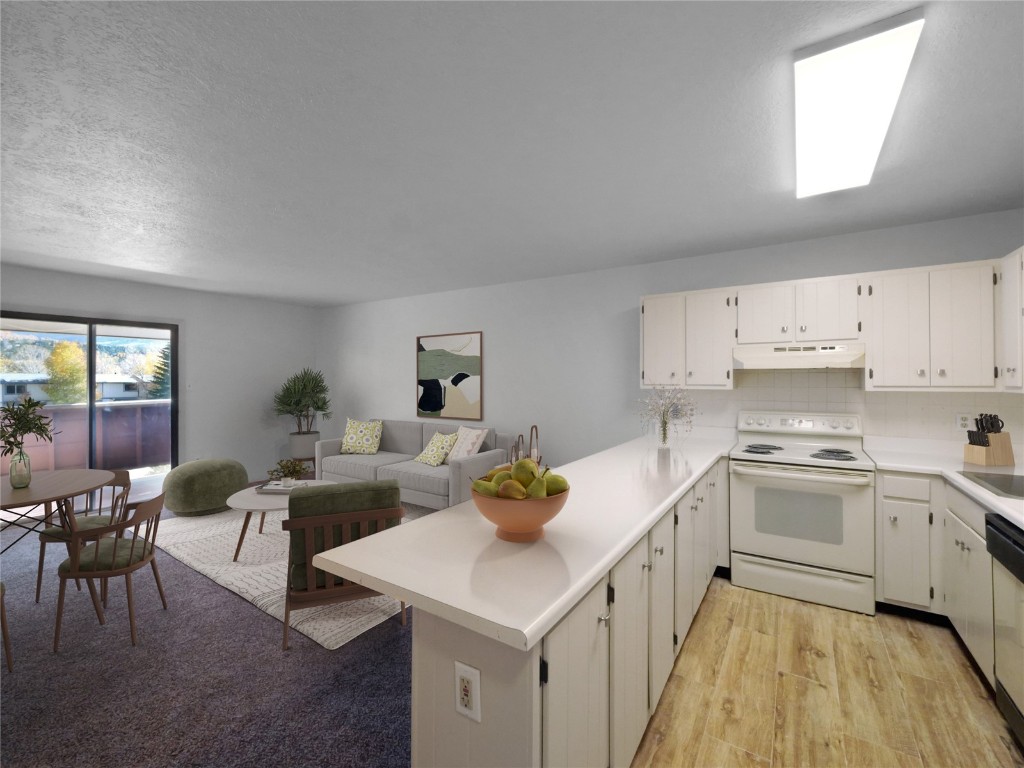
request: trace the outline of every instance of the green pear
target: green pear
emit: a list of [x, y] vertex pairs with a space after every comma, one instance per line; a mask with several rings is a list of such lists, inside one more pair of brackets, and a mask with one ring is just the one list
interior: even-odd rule
[[547, 474], [545, 478], [546, 482], [547, 494], [550, 496], [557, 495], [566, 491], [570, 488], [567, 480], [562, 475], [553, 474]]
[[526, 490], [520, 483], [513, 479], [507, 479], [498, 488], [498, 497], [510, 499], [524, 499], [527, 493]]
[[482, 495], [493, 497], [497, 497], [499, 488], [497, 484], [483, 479], [478, 479], [473, 481], [472, 486], [473, 490]]
[[527, 496], [530, 498], [545, 498], [547, 495], [547, 484], [546, 479], [542, 476], [537, 476], [530, 484], [527, 488]]
[[539, 469], [535, 461], [529, 458], [523, 458], [514, 463], [512, 469], [512, 478], [519, 482], [525, 489], [539, 474]]
[[486, 480], [490, 481], [494, 480], [497, 474], [504, 471], [511, 471], [512, 466], [510, 463], [506, 463], [506, 464], [496, 467], [489, 471], [486, 477]]
[[503, 470], [495, 475], [490, 481], [494, 483], [499, 486], [505, 481], [512, 478], [512, 473], [507, 470]]

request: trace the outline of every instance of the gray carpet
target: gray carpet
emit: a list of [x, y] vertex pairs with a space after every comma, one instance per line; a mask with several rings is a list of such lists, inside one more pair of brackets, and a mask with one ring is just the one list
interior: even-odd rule
[[2, 555], [0, 574], [7, 587], [6, 603], [13, 644], [14, 673], [0, 672], [0, 755], [5, 768], [76, 766], [82, 768], [187, 766], [228, 768], [234, 766], [409, 766], [411, 625], [402, 628], [396, 616], [331, 652], [298, 633], [292, 633], [289, 652], [281, 651], [281, 622], [162, 552], [157, 560], [170, 609], [163, 611], [150, 571], [140, 571], [133, 579], [140, 645], [131, 647], [123, 578], [111, 584], [106, 626], [99, 626], [86, 589], [79, 593], [69, 584], [59, 655], [52, 652], [58, 581], [54, 572], [61, 558], [60, 547], [49, 546], [40, 604], [33, 602], [38, 542], [32, 535]]

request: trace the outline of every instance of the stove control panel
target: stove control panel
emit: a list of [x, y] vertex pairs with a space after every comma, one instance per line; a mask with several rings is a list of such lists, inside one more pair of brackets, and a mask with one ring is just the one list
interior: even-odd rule
[[759, 431], [798, 434], [845, 434], [858, 436], [862, 434], [859, 414], [799, 414], [772, 412], [753, 412], [743, 411], [738, 415], [738, 430], [743, 431]]

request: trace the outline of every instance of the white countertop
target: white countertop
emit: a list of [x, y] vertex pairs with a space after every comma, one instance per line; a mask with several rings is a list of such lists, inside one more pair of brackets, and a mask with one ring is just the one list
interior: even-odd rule
[[[948, 441], [871, 437], [864, 438], [864, 449], [874, 461], [878, 470], [882, 470], [941, 475], [946, 481], [989, 510], [998, 513], [1018, 526], [1024, 529], [1024, 501], [998, 496], [959, 473], [966, 471], [1000, 474], [1023, 474], [1024, 469], [1012, 466], [1004, 467], [993, 467], [964, 463], [963, 458], [963, 443]], [[1024, 446], [1013, 445], [1014, 459], [1024, 461]]]
[[545, 526], [545, 538], [532, 544], [509, 543], [495, 538], [495, 527], [480, 515], [471, 500], [316, 556], [312, 564], [521, 650], [531, 649], [611, 568], [735, 442], [734, 430], [705, 428], [673, 441], [669, 452], [660, 453], [652, 438], [640, 438], [557, 468], [570, 482], [569, 498], [559, 515]]

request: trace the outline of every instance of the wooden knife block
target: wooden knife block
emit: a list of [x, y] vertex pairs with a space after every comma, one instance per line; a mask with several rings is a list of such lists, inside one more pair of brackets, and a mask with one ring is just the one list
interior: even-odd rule
[[988, 434], [989, 446], [977, 446], [968, 444], [964, 445], [964, 459], [965, 463], [989, 466], [1011, 466], [1015, 465], [1010, 435], [1006, 432]]

